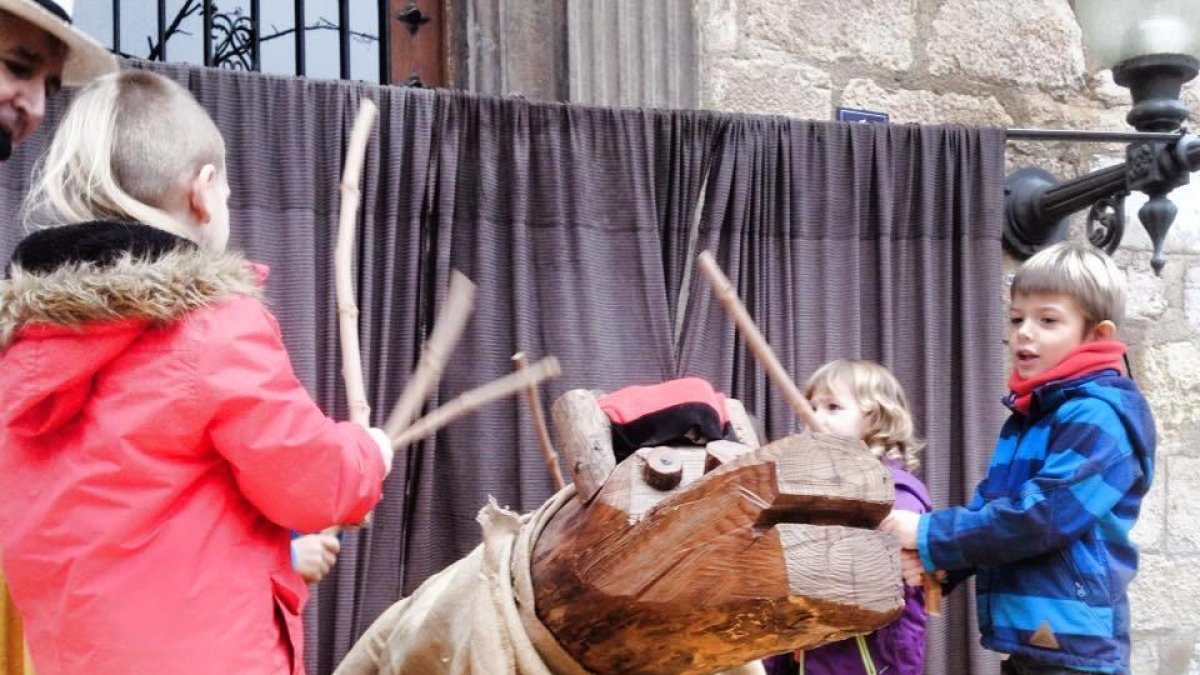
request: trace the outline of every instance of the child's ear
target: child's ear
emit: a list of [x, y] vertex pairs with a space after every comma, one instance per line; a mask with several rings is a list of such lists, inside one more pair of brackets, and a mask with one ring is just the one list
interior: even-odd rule
[[1088, 341], [1106, 341], [1114, 339], [1116, 331], [1116, 326], [1114, 322], [1110, 320], [1103, 320], [1097, 324], [1091, 329]]
[[196, 224], [203, 225], [211, 221], [214, 206], [211, 202], [214, 184], [219, 180], [219, 173], [213, 164], [205, 164], [190, 182], [188, 190], [188, 202], [189, 210]]

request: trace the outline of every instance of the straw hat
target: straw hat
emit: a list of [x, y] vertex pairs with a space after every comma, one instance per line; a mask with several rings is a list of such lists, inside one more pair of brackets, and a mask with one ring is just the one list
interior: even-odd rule
[[69, 51], [62, 78], [65, 84], [81, 84], [97, 76], [117, 70], [116, 58], [103, 46], [71, 25], [75, 0], [0, 0], [0, 11], [12, 14], [44, 30], [65, 44]]

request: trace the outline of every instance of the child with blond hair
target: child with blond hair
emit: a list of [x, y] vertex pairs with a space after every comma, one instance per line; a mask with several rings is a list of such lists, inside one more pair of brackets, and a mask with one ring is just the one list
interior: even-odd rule
[[[916, 438], [907, 398], [899, 382], [888, 369], [877, 363], [864, 360], [839, 359], [825, 364], [812, 375], [806, 385], [805, 396], [813, 406], [816, 418], [830, 434], [862, 440], [870, 451], [887, 467], [893, 477], [896, 490], [895, 508], [918, 514], [928, 511], [932, 505], [926, 486], [913, 474], [920, 466], [919, 453], [923, 444]], [[770, 658], [765, 662], [769, 675], [836, 675], [888, 673], [894, 675], [920, 675], [924, 670], [924, 638], [926, 621], [923, 589], [906, 586], [904, 610], [894, 622], [866, 636], [859, 636], [813, 649]]]
[[1156, 438], [1151, 410], [1124, 368], [1125, 345], [1114, 338], [1124, 312], [1124, 277], [1111, 259], [1084, 243], [1063, 242], [1031, 256], [1018, 272], [1011, 287], [1008, 346], [1013, 365], [1006, 402], [1012, 413], [1002, 429], [987, 473], [970, 504], [919, 515], [894, 510], [882, 526], [920, 555], [906, 558], [906, 580], [918, 584], [921, 573], [948, 570], [954, 582], [975, 574], [978, 618], [984, 647], [1011, 655], [1003, 664], [1003, 672], [1019, 675], [1087, 672], [1128, 673], [1130, 665], [1128, 585], [1137, 571], [1137, 551], [1129, 536], [1151, 482]]
[[313, 532], [334, 524], [359, 523], [376, 503], [393, 456], [383, 432], [331, 420], [313, 403], [293, 373], [276, 321], [259, 300], [266, 270], [224, 250], [230, 232], [224, 143], [212, 120], [183, 87], [148, 71], [127, 71], [100, 78], [82, 89], [59, 126], [26, 207], [40, 227], [18, 244], [0, 292], [0, 552], [39, 675], [158, 673], [303, 673], [301, 610], [308, 590], [291, 565], [288, 529]]

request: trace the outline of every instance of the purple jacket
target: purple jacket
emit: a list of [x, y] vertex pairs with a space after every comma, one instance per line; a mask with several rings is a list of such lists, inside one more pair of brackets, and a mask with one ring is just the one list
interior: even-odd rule
[[[905, 585], [905, 607], [901, 615], [893, 622], [867, 636], [865, 640], [876, 671], [881, 675], [921, 675], [924, 671], [925, 628], [924, 589]], [[856, 675], [866, 672], [857, 642], [854, 637], [804, 652], [806, 675]], [[895, 508], [920, 513], [928, 512], [932, 505], [926, 486], [918, 479], [895, 462], [889, 460], [885, 462], [893, 476], [896, 490]], [[800, 669], [792, 654], [783, 654], [764, 660], [768, 675], [796, 675]]]

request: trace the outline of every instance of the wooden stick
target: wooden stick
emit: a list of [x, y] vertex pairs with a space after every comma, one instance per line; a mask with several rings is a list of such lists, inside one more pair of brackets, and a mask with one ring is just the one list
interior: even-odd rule
[[383, 428], [389, 438], [395, 438], [410, 424], [440, 379], [449, 357], [460, 338], [473, 309], [477, 286], [456, 269], [451, 275], [446, 301], [438, 316], [432, 332], [423, 349], [419, 363]]
[[825, 432], [823, 426], [816, 420], [811, 406], [787, 373], [740, 300], [731, 282], [721, 270], [710, 251], [704, 251], [698, 255], [698, 264], [717, 298], [742, 334], [747, 346], [797, 415], [810, 431]]
[[525, 389], [562, 373], [557, 359], [552, 356], [543, 359], [525, 370], [512, 373], [464, 393], [415, 422], [398, 435], [392, 438], [393, 447], [397, 449], [430, 436], [448, 423], [492, 401], [516, 394]]
[[[531, 384], [526, 389], [527, 401], [530, 407], [532, 422], [538, 437], [541, 453], [554, 482], [556, 490], [561, 490], [565, 484], [561, 474], [558, 456], [553, 446], [545, 420], [538, 388], [536, 384]], [[515, 369], [519, 372], [525, 370], [527, 365], [527, 358], [524, 352], [519, 352], [512, 357]]]
[[358, 326], [358, 312], [353, 283], [353, 263], [357, 214], [360, 197], [360, 178], [369, 134], [376, 115], [376, 107], [370, 99], [363, 99], [354, 122], [347, 150], [341, 186], [339, 227], [335, 251], [335, 278], [342, 360], [342, 371], [351, 421], [366, 427], [370, 424], [370, 407], [367, 400], [363, 378]]

